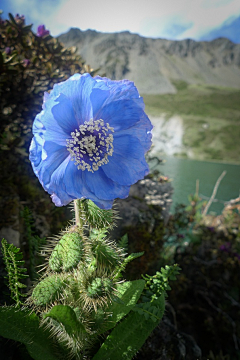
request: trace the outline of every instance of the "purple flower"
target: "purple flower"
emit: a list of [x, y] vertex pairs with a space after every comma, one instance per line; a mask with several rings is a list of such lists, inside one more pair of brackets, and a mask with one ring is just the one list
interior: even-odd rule
[[75, 199], [85, 198], [90, 199], [103, 209], [110, 209], [115, 198], [125, 198], [129, 195], [130, 186], [149, 173], [149, 168], [144, 156], [151, 146], [152, 128], [151, 122], [144, 111], [144, 103], [133, 83], [127, 80], [114, 81], [98, 76], [93, 78], [88, 74], [75, 74], [67, 80], [55, 85], [50, 94], [45, 93], [42, 112], [36, 116], [33, 125], [33, 137], [30, 147], [30, 159], [35, 173], [45, 190], [50, 194], [56, 206], [63, 206]]
[[26, 67], [30, 65], [30, 60], [28, 59], [24, 59], [23, 62], [23, 66]]
[[17, 24], [22, 26], [23, 25], [25, 24], [25, 16], [23, 15], [19, 16], [21, 15], [17, 14], [15, 16], [15, 20]]
[[11, 53], [11, 48], [10, 47], [6, 47], [5, 50], [6, 55], [10, 55]]
[[47, 35], [49, 35], [49, 31], [45, 29], [45, 25], [39, 25], [37, 31], [37, 36], [39, 37], [43, 37]]

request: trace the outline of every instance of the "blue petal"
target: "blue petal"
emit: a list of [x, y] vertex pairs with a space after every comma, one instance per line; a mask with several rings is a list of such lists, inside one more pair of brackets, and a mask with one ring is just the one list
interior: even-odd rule
[[67, 80], [61, 83], [54, 85], [53, 89], [50, 93], [50, 99], [56, 99], [60, 94], [64, 94], [67, 98], [71, 100], [75, 115], [78, 125], [82, 124], [86, 121], [89, 121], [93, 116], [92, 111], [92, 107], [90, 99], [90, 96], [93, 88], [96, 83], [96, 81], [92, 78], [90, 74], [84, 74], [80, 76], [72, 76]]
[[85, 185], [84, 174], [88, 171], [83, 172], [77, 169], [76, 165], [71, 161], [67, 163], [65, 161], [61, 168], [53, 173], [51, 179], [51, 183], [48, 188], [49, 193], [54, 193], [53, 200], [56, 206], [60, 206], [65, 205], [74, 199], [85, 198], [92, 200], [98, 206], [103, 209], [110, 209], [113, 203], [113, 199], [109, 200], [102, 199], [97, 197], [94, 193], [90, 191], [89, 187]]
[[39, 145], [34, 136], [33, 138], [30, 145], [29, 152], [29, 158], [32, 164], [34, 172], [35, 172], [35, 170], [39, 165], [41, 161], [42, 147], [43, 146]]
[[72, 132], [79, 128], [79, 126], [76, 120], [74, 112], [71, 101], [64, 95], [60, 94], [58, 98], [56, 100], [57, 104], [52, 107], [52, 113], [55, 119], [65, 133], [70, 135], [71, 133]]
[[140, 121], [143, 112], [141, 108], [137, 104], [135, 101], [130, 100], [121, 100], [112, 102], [108, 104], [101, 109], [99, 113], [99, 118], [110, 124], [110, 126], [114, 127], [114, 131], [119, 131], [125, 129], [130, 128]]
[[144, 152], [142, 147], [138, 139], [131, 136], [128, 135], [114, 138], [114, 151], [112, 157], [109, 157], [109, 163], [102, 166], [103, 170], [108, 177], [121, 185], [132, 185], [140, 179], [145, 178], [143, 177], [149, 173], [149, 168], [144, 156]]
[[97, 198], [105, 200], [112, 200], [115, 198], [125, 198], [128, 196], [130, 187], [128, 186], [122, 186], [108, 178], [103, 171], [102, 168], [97, 169], [99, 170], [92, 173], [88, 171], [84, 171], [82, 176], [87, 188], [94, 194], [95, 194]]
[[96, 88], [92, 90], [92, 92], [90, 98], [92, 104], [93, 114], [93, 119], [96, 120], [100, 119], [100, 117], [99, 113], [104, 103], [107, 99], [109, 96], [109, 92], [108, 90], [104, 90], [97, 88]]
[[42, 150], [42, 162], [35, 168], [35, 172], [39, 178], [40, 181], [45, 190], [48, 189], [49, 184], [51, 180], [51, 177], [54, 171], [60, 167], [66, 158], [70, 161], [70, 155], [66, 148], [58, 145], [52, 142], [47, 141], [44, 145], [43, 149]]
[[107, 103], [112, 103], [110, 102], [119, 100], [128, 99], [139, 99], [140, 101], [139, 103], [142, 109], [144, 109], [144, 104], [143, 100], [140, 96], [138, 91], [133, 82], [123, 79], [125, 80], [111, 80], [107, 78], [96, 76], [94, 79], [100, 83], [100, 82], [104, 82], [110, 90], [110, 95], [107, 101]]
[[114, 138], [116, 138], [119, 136], [130, 135], [135, 137], [139, 139], [143, 148], [145, 153], [149, 150], [152, 144], [152, 135], [151, 131], [153, 127], [147, 115], [143, 112], [139, 121], [133, 126], [131, 128], [125, 129], [120, 130], [114, 133]]
[[56, 105], [55, 101], [49, 100], [47, 105], [44, 110], [42, 110], [40, 114], [37, 115], [33, 123], [33, 133], [39, 143], [43, 144], [44, 141], [49, 141], [54, 142], [59, 145], [67, 147], [66, 146], [66, 140], [71, 136], [63, 130], [59, 125], [52, 113], [52, 109], [50, 105]]

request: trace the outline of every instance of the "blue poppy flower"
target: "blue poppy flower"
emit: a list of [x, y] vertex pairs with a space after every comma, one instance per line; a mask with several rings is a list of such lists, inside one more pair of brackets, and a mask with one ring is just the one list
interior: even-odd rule
[[34, 171], [45, 190], [50, 194], [56, 206], [63, 206], [75, 199], [85, 198], [90, 199], [98, 206], [103, 209], [111, 209], [114, 198], [126, 198], [129, 193], [130, 186], [149, 173], [149, 169], [144, 156], [151, 146], [151, 136], [152, 125], [144, 110], [144, 103], [133, 83], [127, 80], [114, 81], [98, 76], [93, 78], [88, 74], [75, 74], [65, 81], [55, 85], [50, 93], [44, 93], [43, 109], [36, 117], [33, 124], [33, 137], [30, 147], [30, 159]]

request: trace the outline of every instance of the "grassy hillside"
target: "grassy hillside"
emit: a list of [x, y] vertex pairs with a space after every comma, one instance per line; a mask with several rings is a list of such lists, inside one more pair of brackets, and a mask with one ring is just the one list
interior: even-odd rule
[[[174, 83], [178, 91], [176, 94], [153, 95], [143, 95], [146, 106], [146, 111], [149, 115], [158, 116], [162, 113], [166, 113], [168, 117], [178, 114], [184, 119], [184, 135], [183, 142], [186, 148], [192, 150], [193, 157], [197, 159], [212, 160], [217, 160], [240, 163], [240, 89], [224, 88], [209, 86], [203, 86], [189, 85], [182, 81]], [[183, 152], [181, 156], [187, 156]]]

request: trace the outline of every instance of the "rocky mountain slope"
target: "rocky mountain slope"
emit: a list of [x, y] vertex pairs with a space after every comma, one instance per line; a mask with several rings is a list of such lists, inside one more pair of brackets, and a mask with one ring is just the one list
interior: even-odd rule
[[126, 78], [135, 82], [141, 94], [150, 94], [173, 93], [177, 92], [173, 82], [179, 80], [183, 80], [190, 84], [207, 84], [215, 86], [223, 86], [227, 87], [240, 88], [240, 44], [235, 44], [225, 38], [219, 38], [210, 42], [199, 42], [189, 39], [178, 41], [174, 41], [163, 39], [156, 39], [146, 38], [129, 32], [111, 33], [102, 33], [91, 30], [83, 31], [76, 28], [72, 28], [66, 33], [59, 36], [59, 40], [67, 47], [74, 46], [78, 47], [78, 53], [82, 56], [84, 60], [94, 68], [100, 68], [99, 74], [103, 74], [112, 79], [121, 79]]

